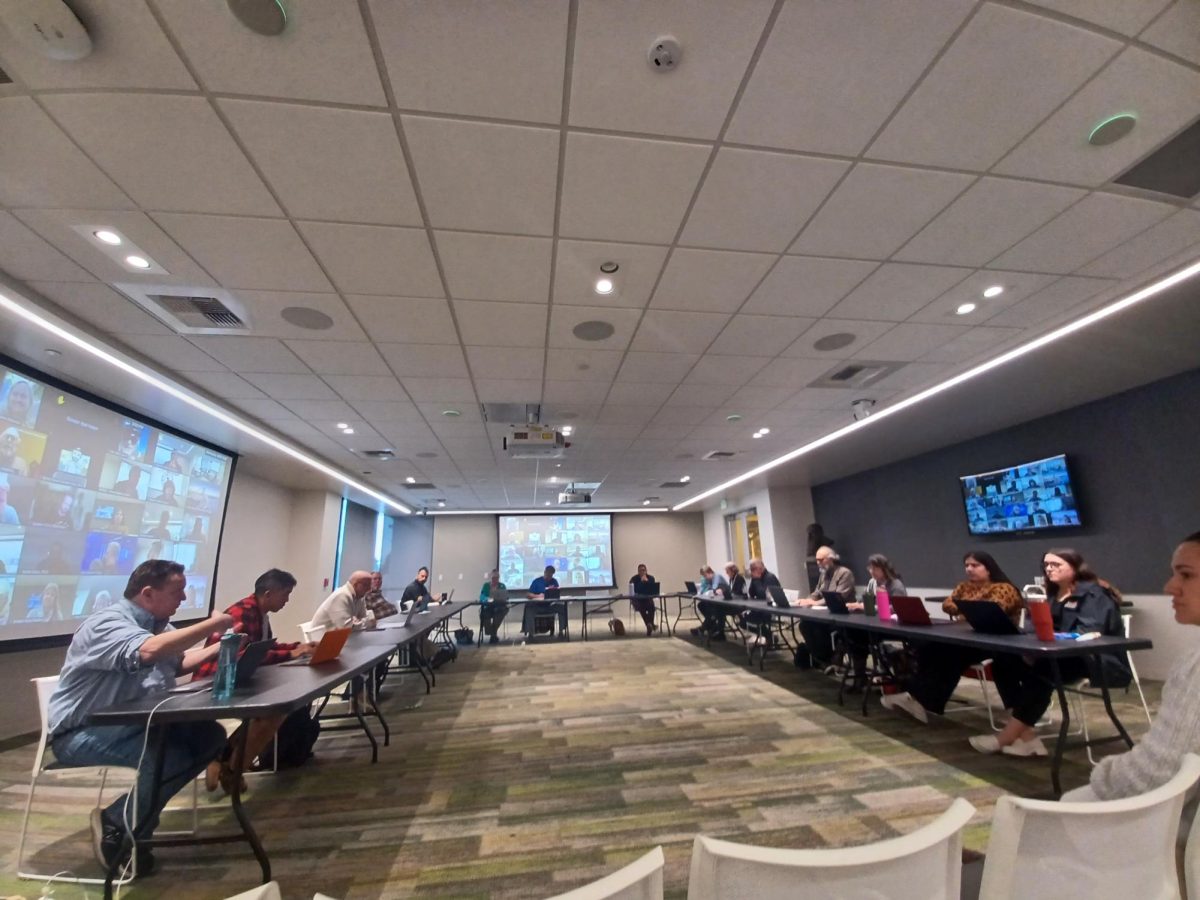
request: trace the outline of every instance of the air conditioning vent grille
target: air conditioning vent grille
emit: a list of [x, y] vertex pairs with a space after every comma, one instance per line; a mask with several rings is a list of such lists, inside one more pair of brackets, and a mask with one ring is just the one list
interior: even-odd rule
[[206, 323], [209, 327], [241, 329], [245, 328], [246, 324], [240, 317], [217, 298], [209, 296], [149, 294], [149, 298], [186, 324], [203, 327]]
[[395, 451], [389, 448], [378, 449], [362, 450], [358, 451], [360, 456], [383, 461], [395, 459]]
[[723, 451], [715, 450], [704, 454], [701, 458], [702, 460], [711, 461], [723, 461], [733, 458], [737, 453], [733, 451]]
[[901, 362], [887, 361], [860, 360], [853, 363], [840, 362], [833, 368], [807, 385], [808, 387], [819, 388], [859, 389], [870, 386], [903, 368], [906, 364]]
[[229, 292], [219, 288], [169, 285], [147, 285], [135, 283], [118, 283], [113, 285], [136, 303], [181, 334], [209, 334], [250, 333], [252, 323], [244, 306]]
[[405, 484], [404, 486], [407, 490], [416, 491], [428, 491], [436, 489], [436, 484], [425, 482], [416, 482], [418, 483]]

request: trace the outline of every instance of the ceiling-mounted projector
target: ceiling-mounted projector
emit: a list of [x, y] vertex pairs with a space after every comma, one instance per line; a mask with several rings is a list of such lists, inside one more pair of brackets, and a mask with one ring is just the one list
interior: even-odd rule
[[72, 11], [62, 0], [4, 0], [0, 5], [0, 20], [14, 38], [26, 47], [47, 58], [64, 61], [74, 61], [88, 56], [93, 50], [92, 42], [85, 28]]
[[512, 459], [550, 459], [563, 457], [567, 444], [563, 435], [554, 429], [537, 425], [514, 426], [512, 432], [503, 439], [503, 448]]
[[558, 501], [559, 505], [588, 504], [591, 502], [591, 494], [587, 492], [578, 491], [572, 487], [569, 487], [558, 495]]

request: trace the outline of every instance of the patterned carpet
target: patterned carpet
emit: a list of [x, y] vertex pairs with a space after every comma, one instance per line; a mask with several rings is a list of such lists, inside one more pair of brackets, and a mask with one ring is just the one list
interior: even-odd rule
[[[269, 852], [285, 898], [310, 897], [317, 890], [335, 897], [547, 897], [603, 875], [660, 843], [665, 847], [667, 896], [685, 896], [691, 841], [700, 832], [752, 843], [798, 847], [851, 846], [911, 831], [944, 810], [954, 796], [966, 797], [981, 811], [967, 831], [967, 846], [984, 849], [992, 804], [1002, 792], [1049, 796], [1046, 762], [979, 756], [964, 739], [988, 726], [978, 713], [961, 714], [925, 727], [873, 705], [866, 720], [856, 707], [837, 707], [835, 682], [797, 669], [782, 654], [768, 660], [765, 674], [746, 667], [744, 651], [732, 643], [705, 649], [686, 639], [628, 639], [469, 649], [439, 672], [438, 686], [418, 710], [398, 711], [418, 690], [411, 680], [390, 691], [392, 744], [372, 766], [362, 738], [345, 735], [321, 739], [316, 760], [302, 770], [251, 779], [248, 808]], [[126, 889], [129, 898], [221, 898], [254, 885], [259, 871], [247, 849], [233, 846], [158, 850], [160, 872]], [[83, 812], [94, 793], [70, 786], [40, 788], [31, 832], [36, 865], [93, 873]], [[38, 885], [15, 879], [15, 846], [34, 748], [28, 745], [0, 753], [0, 895], [39, 897]], [[228, 805], [202, 800], [202, 824], [217, 829], [229, 820]], [[1079, 752], [1063, 772], [1066, 788], [1084, 782], [1087, 762]], [[1145, 729], [1144, 716], [1123, 698], [1119, 709], [1135, 737]], [[77, 886], [56, 886], [58, 899], [85, 896]]]

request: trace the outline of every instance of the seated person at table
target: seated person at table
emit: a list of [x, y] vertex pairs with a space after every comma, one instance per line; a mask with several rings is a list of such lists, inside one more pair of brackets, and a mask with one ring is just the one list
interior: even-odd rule
[[390, 602], [384, 595], [382, 591], [383, 578], [381, 572], [375, 570], [371, 573], [371, 586], [364, 599], [367, 606], [376, 622], [388, 617], [396, 615], [398, 611], [395, 605]]
[[[1164, 684], [1157, 716], [1149, 730], [1134, 748], [1124, 753], [1105, 757], [1092, 769], [1089, 784], [1066, 793], [1061, 799], [1067, 801], [1115, 800], [1142, 794], [1162, 785], [1177, 773], [1185, 753], [1200, 753], [1200, 642], [1175, 661]], [[1175, 621], [1181, 625], [1200, 626], [1200, 531], [1185, 537], [1172, 556], [1172, 575], [1163, 588], [1171, 597]], [[1186, 822], [1179, 832], [1179, 841], [1185, 841], [1190, 830]], [[1193, 811], [1190, 803], [1185, 809], [1189, 815]]]
[[401, 608], [405, 610], [409, 609], [413, 603], [419, 603], [423, 605], [418, 610], [428, 608], [432, 598], [426, 585], [429, 577], [429, 571], [427, 567], [422, 566], [418, 571], [414, 580], [405, 588], [401, 597]]
[[[817, 549], [815, 556], [820, 572], [816, 586], [811, 594], [797, 603], [801, 606], [811, 606], [823, 602], [822, 592], [831, 592], [839, 595], [849, 604], [855, 600], [855, 584], [853, 572], [841, 563], [837, 554], [830, 546], [822, 546]], [[834, 626], [818, 622], [802, 621], [799, 627], [814, 666], [824, 668], [832, 664]], [[865, 669], [865, 640], [862, 640], [860, 648]], [[856, 669], [856, 673], [861, 677], [862, 672]], [[854, 640], [861, 640], [857, 634]]]
[[[749, 587], [749, 599], [771, 602], [768, 587], [782, 588], [778, 578], [766, 568], [761, 559], [751, 559], [748, 566], [751, 579]], [[769, 613], [753, 611], [745, 611], [742, 615], [743, 626], [755, 633], [756, 642], [770, 645], [770, 628], [772, 617]]]
[[532, 581], [527, 592], [527, 599], [534, 602], [526, 602], [523, 614], [522, 633], [532, 636], [535, 632], [535, 617], [552, 612], [557, 612], [559, 623], [560, 634], [565, 634], [567, 629], [567, 608], [565, 602], [553, 600], [547, 601], [545, 597], [546, 591], [559, 591], [559, 584], [555, 577], [555, 566], [547, 565], [542, 575]]
[[489, 643], [494, 644], [499, 643], [498, 630], [509, 609], [508, 603], [504, 601], [497, 601], [492, 598], [493, 592], [498, 589], [507, 590], [506, 586], [500, 579], [500, 575], [498, 569], [493, 569], [490, 574], [489, 579], [482, 585], [479, 596], [479, 601], [481, 605], [480, 616], [480, 627], [489, 638]]
[[[891, 596], [906, 596], [906, 588], [887, 557], [881, 554], [872, 554], [868, 559], [868, 572], [870, 576], [864, 595], [874, 597], [881, 591], [885, 591]], [[846, 689], [851, 693], [858, 693], [866, 687], [866, 660], [869, 648], [869, 642], [865, 634], [856, 630], [847, 630], [844, 634], [853, 662], [855, 677], [853, 684]], [[864, 602], [847, 603], [851, 611], [864, 611]]]
[[697, 583], [697, 594], [705, 594], [711, 592], [714, 588], [713, 570], [708, 566], [702, 566], [699, 570], [700, 579]]
[[[692, 629], [692, 634], [696, 636], [708, 635], [711, 639], [724, 640], [725, 617], [729, 611], [706, 599], [700, 599], [697, 608], [702, 620], [699, 627]], [[705, 566], [700, 571], [709, 584], [708, 589], [700, 592], [701, 597], [718, 597], [727, 600], [731, 595], [730, 582], [726, 576], [715, 572], [711, 566]]]
[[[297, 582], [292, 574], [279, 569], [271, 569], [256, 578], [253, 593], [230, 606], [225, 611], [233, 620], [232, 631], [245, 636], [243, 645], [273, 638], [268, 615], [284, 609]], [[234, 772], [243, 770], [246, 762], [254, 760], [271, 742], [284, 719], [285, 715], [274, 715], [248, 721], [231, 736], [220, 758], [209, 764], [206, 774], [206, 787], [209, 792], [214, 792], [219, 784], [228, 794], [232, 789]], [[274, 647], [268, 651], [261, 664], [268, 665], [310, 654], [316, 645], [296, 642], [282, 643], [275, 641]], [[214, 657], [202, 664], [194, 674], [194, 679], [214, 677], [218, 667]], [[237, 757], [240, 746], [240, 729], [248, 727], [244, 758]], [[213, 632], [207, 639], [208, 646], [217, 643], [221, 635]], [[246, 790], [244, 781], [240, 790]]]
[[[219, 645], [187, 650], [215, 632], [223, 632], [234, 623], [230, 615], [220, 612], [198, 623], [178, 629], [168, 622], [186, 597], [184, 566], [171, 560], [149, 560], [134, 568], [125, 587], [124, 600], [90, 615], [72, 637], [56, 689], [49, 700], [48, 727], [55, 758], [67, 766], [136, 766], [141, 758], [146, 730], [143, 725], [87, 725], [88, 716], [107, 707], [148, 697], [166, 698], [178, 675], [188, 673], [217, 655]], [[153, 767], [148, 762], [139, 769], [135, 808], [126, 793], [102, 810], [92, 810], [92, 843], [98, 860], [106, 867], [118, 859], [126, 835], [125, 820], [133, 824], [137, 841], [150, 839], [167, 802], [218, 757], [226, 743], [225, 729], [213, 720], [151, 726], [165, 744], [163, 779], [153, 806]], [[149, 874], [155, 864], [148, 848], [138, 851], [138, 876]]]
[[[1053, 549], [1044, 554], [1042, 565], [1055, 632], [1096, 633], [1108, 636], [1123, 636], [1124, 630], [1117, 600], [1101, 584], [1081, 555], [1072, 549]], [[998, 654], [993, 659], [993, 674], [997, 684], [1004, 683], [1012, 696], [1021, 698], [1012, 708], [1012, 718], [999, 734], [971, 737], [970, 744], [983, 754], [999, 752], [1017, 756], [1045, 756], [1048, 752], [1033, 728], [1050, 706], [1054, 691], [1050, 663], [1040, 659], [1032, 665], [1017, 654]], [[1127, 686], [1133, 678], [1124, 651], [1077, 658], [1064, 658], [1057, 662], [1064, 683], [1088, 678], [1097, 686], [1105, 682], [1110, 688]]]
[[363, 570], [355, 570], [349, 577], [346, 583], [335, 590], [321, 603], [313, 617], [311, 623], [312, 629], [337, 629], [349, 627], [355, 630], [373, 629], [376, 621], [367, 606], [365, 598], [371, 586], [372, 578], [371, 573]]
[[[881, 697], [884, 708], [902, 710], [925, 724], [929, 711], [941, 716], [965, 669], [993, 655], [993, 651], [936, 643], [924, 643], [917, 646], [917, 675], [909, 682], [907, 691]], [[943, 603], [943, 610], [952, 617], [959, 616], [956, 600], [986, 600], [998, 603], [1016, 624], [1024, 604], [1022, 596], [991, 555], [983, 551], [973, 551], [966, 554], [963, 560], [966, 577]], [[1006, 708], [1012, 708], [1018, 700], [1006, 682], [998, 681], [996, 687]]]
[[655, 620], [657, 613], [657, 601], [655, 597], [649, 596], [642, 596], [637, 593], [638, 586], [655, 583], [656, 579], [649, 574], [645, 564], [639, 564], [637, 568], [637, 574], [630, 579], [630, 606], [639, 613], [646, 628], [647, 636], [651, 635], [656, 628]]

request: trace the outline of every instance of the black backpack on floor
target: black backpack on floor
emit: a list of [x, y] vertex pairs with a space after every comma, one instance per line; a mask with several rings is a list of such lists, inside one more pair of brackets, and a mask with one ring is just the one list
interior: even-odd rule
[[303, 707], [289, 714], [282, 723], [277, 733], [278, 761], [275, 754], [276, 743], [269, 744], [259, 757], [260, 766], [265, 769], [298, 767], [304, 764], [313, 754], [313, 748], [321, 730], [320, 723], [311, 717], [308, 707]]

